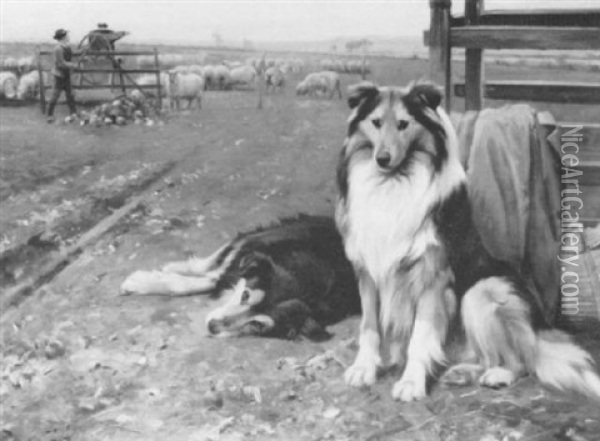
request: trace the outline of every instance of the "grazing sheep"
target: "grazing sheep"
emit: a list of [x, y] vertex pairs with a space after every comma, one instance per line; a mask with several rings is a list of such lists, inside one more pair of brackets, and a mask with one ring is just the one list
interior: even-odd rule
[[3, 71], [0, 74], [0, 98], [5, 99], [14, 99], [17, 94], [18, 81], [16, 76], [13, 72]]
[[[25, 74], [20, 77], [17, 90], [17, 99], [22, 100], [30, 99], [34, 99], [38, 98], [40, 92], [40, 88], [39, 73], [35, 71], [30, 72]], [[47, 85], [47, 75], [43, 82]]]
[[312, 96], [316, 93], [320, 86], [320, 77], [319, 73], [309, 73], [296, 87], [296, 95], [301, 96], [307, 95]]
[[219, 65], [215, 67], [215, 81], [217, 89], [224, 90], [230, 88], [230, 72], [228, 68], [224, 65]]
[[325, 79], [327, 83], [326, 92], [329, 93], [329, 99], [332, 99], [335, 95], [336, 91], [338, 93], [339, 99], [342, 99], [341, 87], [340, 76], [335, 72], [329, 71], [325, 71], [320, 73], [321, 77]]
[[27, 56], [29, 57], [22, 57], [18, 59], [18, 70], [20, 74], [24, 74], [29, 72], [33, 70], [35, 66], [35, 57], [31, 56]]
[[274, 92], [278, 90], [282, 92], [285, 85], [285, 76], [281, 70], [274, 66], [270, 66], [266, 71], [264, 77], [265, 78], [266, 90], [267, 94], [270, 90]]
[[307, 96], [318, 96], [327, 95], [330, 99], [334, 96], [336, 91], [338, 92], [340, 100], [342, 98], [341, 91], [340, 78], [337, 73], [329, 71], [325, 71], [321, 72], [313, 73], [307, 75], [304, 80], [299, 83], [296, 87], [296, 94], [299, 96], [309, 95]]
[[171, 108], [180, 109], [180, 100], [184, 99], [188, 99], [188, 109], [191, 109], [193, 101], [196, 101], [198, 110], [201, 106], [202, 93], [205, 89], [204, 79], [199, 75], [191, 73], [185, 73], [170, 71], [169, 74], [169, 95]]
[[250, 66], [246, 65], [235, 68], [230, 71], [230, 81], [232, 86], [240, 86], [253, 87], [255, 82], [256, 76], [257, 74], [255, 69]]

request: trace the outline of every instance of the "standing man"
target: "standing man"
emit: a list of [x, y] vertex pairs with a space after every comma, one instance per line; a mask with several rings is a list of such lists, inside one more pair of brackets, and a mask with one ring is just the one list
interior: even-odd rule
[[57, 45], [54, 50], [54, 61], [52, 69], [53, 81], [53, 87], [52, 94], [48, 109], [47, 120], [50, 123], [54, 122], [54, 109], [62, 91], [64, 90], [66, 97], [69, 110], [71, 115], [76, 115], [76, 109], [71, 86], [71, 70], [77, 67], [72, 61], [73, 55], [67, 30], [62, 29], [58, 29], [55, 33], [53, 38], [57, 41]]
[[129, 32], [123, 31], [116, 32], [109, 29], [107, 23], [98, 23], [97, 29], [89, 32], [89, 44], [91, 49], [96, 51], [105, 50], [115, 50], [115, 42], [127, 35], [129, 35]]

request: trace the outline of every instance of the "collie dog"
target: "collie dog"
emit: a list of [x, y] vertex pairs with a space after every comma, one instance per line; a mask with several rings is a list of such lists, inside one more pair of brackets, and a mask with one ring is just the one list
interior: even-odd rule
[[419, 82], [407, 87], [380, 87], [364, 82], [351, 88], [348, 102], [352, 111], [348, 121], [348, 131], [337, 169], [338, 197], [335, 222], [343, 238], [346, 254], [353, 266], [358, 280], [362, 311], [359, 336], [359, 349], [354, 363], [345, 372], [345, 381], [352, 386], [372, 385], [376, 380], [377, 370], [382, 364], [382, 345], [389, 349], [389, 362], [405, 368], [391, 391], [395, 399], [409, 401], [425, 398], [427, 380], [434, 367], [447, 363], [447, 338], [462, 335], [466, 357], [446, 375], [477, 374], [481, 385], [495, 387], [510, 385], [525, 373], [535, 374], [542, 382], [560, 389], [572, 389], [600, 398], [600, 379], [594, 372], [590, 355], [548, 324], [533, 296], [518, 273], [505, 263], [492, 258], [485, 248], [472, 220], [466, 185], [466, 175], [459, 158], [457, 137], [448, 116], [440, 106], [442, 95], [436, 85]]
[[360, 312], [360, 301], [352, 267], [345, 255], [341, 238], [332, 218], [301, 215], [294, 218], [284, 219], [272, 225], [241, 234], [207, 257], [169, 263], [159, 271], [136, 271], [123, 282], [121, 289], [122, 294], [179, 296], [205, 293], [224, 298], [224, 303], [209, 313], [206, 320], [207, 331], [211, 336], [226, 337], [253, 335], [293, 338], [302, 335], [314, 340], [322, 340], [329, 336], [325, 327], [346, 317]]

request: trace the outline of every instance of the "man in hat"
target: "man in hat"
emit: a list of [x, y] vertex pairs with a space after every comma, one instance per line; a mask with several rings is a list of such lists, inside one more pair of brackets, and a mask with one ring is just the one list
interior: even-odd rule
[[[109, 50], [107, 49], [115, 50], [115, 42], [120, 39], [129, 34], [129, 33], [124, 31], [116, 32], [108, 28], [108, 24], [104, 23], [98, 23], [97, 28], [89, 33], [89, 42], [91, 50]], [[107, 43], [109, 47], [106, 47]]]
[[52, 70], [53, 80], [53, 87], [52, 94], [48, 108], [47, 119], [49, 123], [54, 122], [54, 109], [62, 91], [64, 90], [66, 97], [69, 110], [71, 115], [76, 115], [76, 109], [71, 86], [71, 70], [77, 67], [76, 63], [72, 62], [73, 55], [67, 30], [61, 29], [57, 29], [53, 38], [58, 42], [53, 53], [54, 57]]

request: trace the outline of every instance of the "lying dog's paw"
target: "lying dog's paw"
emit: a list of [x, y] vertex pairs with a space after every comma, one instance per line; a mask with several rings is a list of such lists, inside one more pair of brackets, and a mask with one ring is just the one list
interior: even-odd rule
[[512, 385], [516, 381], [516, 377], [514, 373], [507, 369], [500, 367], [495, 367], [487, 370], [481, 377], [479, 381], [481, 385], [495, 389], [506, 387]]
[[392, 392], [392, 396], [395, 400], [399, 400], [405, 402], [413, 401], [421, 399], [426, 397], [426, 388], [425, 381], [421, 381], [405, 380], [401, 379], [401, 380], [395, 383]]
[[158, 271], [137, 271], [128, 276], [127, 279], [121, 284], [120, 291], [121, 295], [141, 295], [160, 294], [165, 292], [166, 288], [164, 285], [162, 273]]
[[484, 369], [481, 365], [475, 364], [460, 364], [451, 367], [444, 373], [440, 379], [441, 384], [448, 387], [466, 387], [474, 385]]

